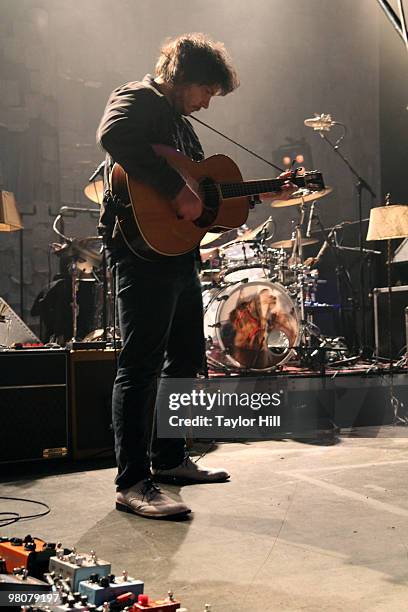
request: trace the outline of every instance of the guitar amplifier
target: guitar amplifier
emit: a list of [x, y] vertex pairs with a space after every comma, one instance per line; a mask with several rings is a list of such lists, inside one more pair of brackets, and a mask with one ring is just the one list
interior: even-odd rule
[[24, 350], [9, 350], [0, 352], [0, 463], [58, 458], [65, 457], [68, 451], [67, 379], [67, 352], [62, 349], [52, 349]]
[[[406, 334], [407, 330], [405, 315], [405, 310], [408, 305], [408, 285], [397, 286], [391, 287], [391, 329], [389, 329], [388, 296], [389, 290], [387, 287], [383, 288], [377, 288], [373, 290], [374, 306], [374, 321], [375, 355], [383, 357], [393, 357], [394, 359], [402, 355], [404, 347], [407, 342]], [[389, 350], [389, 335], [391, 332], [391, 356]]]
[[73, 459], [93, 458], [113, 456], [112, 405], [111, 399], [113, 384], [116, 374], [116, 366], [115, 351], [111, 349], [101, 350], [72, 350], [69, 355], [71, 423], [71, 447]]

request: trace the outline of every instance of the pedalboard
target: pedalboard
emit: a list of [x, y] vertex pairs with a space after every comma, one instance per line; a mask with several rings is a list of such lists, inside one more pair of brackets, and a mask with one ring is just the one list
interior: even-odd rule
[[12, 606], [16, 603], [28, 612], [40, 611], [49, 612], [134, 612], [148, 611], [157, 612], [187, 612], [174, 597], [172, 591], [168, 591], [167, 597], [154, 600], [144, 593], [144, 582], [129, 576], [125, 569], [119, 577], [111, 573], [111, 564], [98, 558], [94, 551], [82, 554], [73, 549], [64, 548], [61, 543], [52, 544], [28, 535], [24, 538], [10, 537], [0, 537], [0, 609], [3, 603]]

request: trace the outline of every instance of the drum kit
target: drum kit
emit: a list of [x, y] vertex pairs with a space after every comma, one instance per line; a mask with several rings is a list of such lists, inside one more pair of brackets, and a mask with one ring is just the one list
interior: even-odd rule
[[[327, 187], [322, 193], [296, 193], [289, 200], [272, 202], [272, 207], [298, 206], [298, 222], [289, 240], [273, 241], [274, 225], [273, 217], [269, 217], [262, 225], [252, 230], [245, 227], [239, 229], [235, 239], [211, 249], [211, 242], [207, 242], [202, 253], [206, 261], [201, 276], [203, 291], [204, 321], [208, 367], [219, 372], [256, 373], [270, 372], [298, 355], [308, 353], [324, 342], [319, 330], [313, 321], [313, 315], [319, 308], [326, 309], [332, 306], [319, 303], [316, 299], [318, 284], [324, 282], [319, 277], [317, 269], [312, 269], [310, 260], [304, 260], [303, 246], [317, 243], [317, 239], [307, 238], [302, 235], [307, 201], [313, 202], [331, 192]], [[310, 210], [309, 229], [313, 210]]]

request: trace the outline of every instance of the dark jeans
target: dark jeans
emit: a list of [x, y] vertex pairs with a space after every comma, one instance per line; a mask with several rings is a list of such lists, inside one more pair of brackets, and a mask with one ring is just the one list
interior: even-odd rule
[[116, 262], [116, 288], [120, 331], [123, 343], [113, 390], [113, 422], [118, 473], [115, 481], [118, 490], [126, 489], [142, 479], [150, 476], [150, 458], [154, 468], [170, 468], [180, 464], [185, 457], [185, 439], [157, 439], [153, 425], [158, 376], [181, 378], [194, 378], [202, 366], [204, 353], [203, 316], [201, 289], [193, 257], [179, 258], [161, 263], [151, 263], [140, 260], [131, 254]]

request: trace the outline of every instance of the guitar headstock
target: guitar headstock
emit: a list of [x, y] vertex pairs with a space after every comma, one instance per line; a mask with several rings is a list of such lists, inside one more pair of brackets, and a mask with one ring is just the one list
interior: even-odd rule
[[306, 189], [310, 191], [321, 191], [325, 189], [325, 185], [322, 173], [314, 170], [312, 171], [305, 171], [302, 167], [293, 171], [292, 176], [288, 179], [299, 187]]

